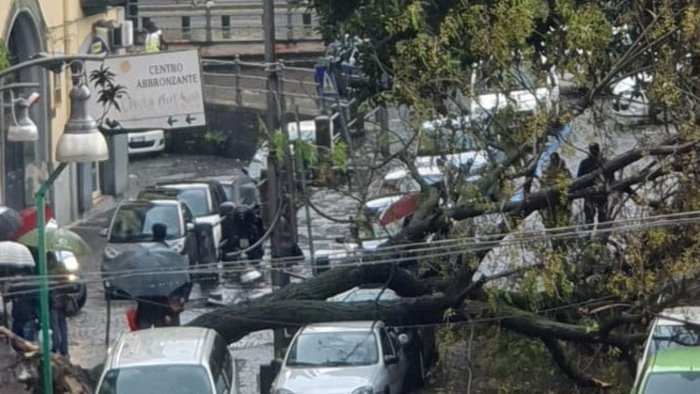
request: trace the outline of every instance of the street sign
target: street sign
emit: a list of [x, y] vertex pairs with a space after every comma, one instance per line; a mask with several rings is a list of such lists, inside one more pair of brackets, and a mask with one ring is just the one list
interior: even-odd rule
[[144, 129], [175, 129], [202, 126], [206, 124], [204, 107], [200, 61], [197, 50], [179, 51], [109, 57], [102, 63], [90, 61], [87, 65], [88, 77], [95, 70], [99, 70], [101, 64], [115, 74], [114, 83], [125, 87], [127, 93], [118, 101], [120, 110], [111, 107], [105, 115], [103, 103], [98, 103], [99, 95], [99, 87], [95, 87], [94, 81], [89, 83], [92, 93], [91, 113], [96, 120], [101, 120], [104, 127], [117, 130]]

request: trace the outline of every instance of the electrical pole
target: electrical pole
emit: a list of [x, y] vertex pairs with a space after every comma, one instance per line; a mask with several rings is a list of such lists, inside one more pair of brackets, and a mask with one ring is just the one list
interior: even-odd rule
[[[288, 151], [288, 146], [283, 147], [285, 160], [278, 162], [272, 141], [269, 141], [269, 152], [267, 160], [267, 226], [276, 223], [270, 235], [272, 259], [291, 257], [292, 245], [296, 244], [296, 211], [293, 203], [288, 196], [294, 190], [284, 190], [294, 184], [288, 180], [291, 175], [290, 158]], [[264, 59], [267, 76], [266, 88], [267, 92], [267, 108], [266, 125], [269, 133], [276, 134], [284, 127], [282, 120], [284, 113], [284, 98], [282, 93], [279, 72], [275, 51], [275, 27], [274, 0], [263, 0], [263, 19], [265, 54]], [[272, 281], [273, 285], [283, 286], [289, 283], [289, 276], [277, 270], [272, 270]], [[278, 212], [282, 215], [276, 222], [275, 217]]]

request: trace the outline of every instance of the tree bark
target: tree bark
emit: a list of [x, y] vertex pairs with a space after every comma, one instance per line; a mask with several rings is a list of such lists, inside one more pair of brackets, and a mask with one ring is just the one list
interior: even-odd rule
[[586, 375], [570, 363], [560, 343], [556, 339], [546, 338], [541, 338], [551, 355], [553, 359], [562, 371], [566, 375], [580, 387], [592, 387], [604, 389], [612, 387], [612, 384], [608, 383]]
[[187, 325], [192, 326], [207, 327], [215, 330], [229, 343], [235, 342], [254, 331], [287, 327], [298, 327], [311, 323], [362, 320], [380, 320], [389, 325], [409, 325], [442, 322], [443, 313], [449, 306], [448, 300], [441, 296], [425, 296], [427, 297], [409, 298], [388, 303], [375, 303], [371, 302], [351, 304], [308, 300], [272, 300], [254, 301], [244, 304], [235, 304], [201, 315]]

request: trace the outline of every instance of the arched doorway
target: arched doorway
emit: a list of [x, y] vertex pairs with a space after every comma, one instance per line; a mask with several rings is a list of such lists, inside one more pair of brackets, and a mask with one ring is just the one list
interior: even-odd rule
[[[33, 91], [37, 91], [41, 94], [42, 100], [39, 105], [35, 105], [32, 109], [30, 115], [32, 120], [38, 125], [40, 138], [36, 143], [25, 143], [4, 141], [4, 204], [15, 209], [22, 209], [31, 204], [32, 193], [41, 171], [45, 166], [48, 151], [49, 129], [46, 101], [48, 101], [46, 83], [46, 71], [39, 67], [33, 67], [16, 73], [5, 80], [5, 84], [21, 82], [31, 82], [38, 83], [42, 88], [19, 90], [14, 92], [26, 97]], [[17, 12], [9, 25], [6, 36], [6, 45], [10, 64], [14, 65], [29, 60], [38, 53], [44, 51], [44, 41], [34, 13], [28, 9], [24, 9]], [[5, 108], [3, 114], [3, 128], [5, 131], [12, 120], [11, 108]], [[8, 92], [4, 97], [4, 103], [10, 103], [11, 99]]]

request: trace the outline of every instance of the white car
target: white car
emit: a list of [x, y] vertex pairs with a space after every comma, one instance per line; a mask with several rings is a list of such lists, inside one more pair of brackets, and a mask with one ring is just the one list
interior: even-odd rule
[[233, 378], [233, 362], [225, 342], [214, 330], [196, 327], [169, 327], [149, 329], [123, 333], [109, 350], [105, 364], [96, 390], [96, 394], [155, 394], [159, 393], [176, 394], [231, 394], [235, 393]]
[[272, 394], [399, 394], [403, 391], [408, 364], [403, 348], [408, 342], [408, 336], [391, 334], [381, 321], [352, 321], [348, 322], [320, 323], [308, 325], [299, 330], [291, 342], [279, 373], [273, 383]]
[[472, 120], [485, 118], [507, 108], [511, 108], [517, 113], [533, 113], [543, 108], [549, 111], [556, 111], [558, 107], [559, 95], [559, 81], [553, 67], [548, 71], [546, 80], [541, 85], [537, 83], [531, 71], [523, 66], [513, 67], [508, 75], [500, 75], [496, 73], [483, 73], [479, 67], [471, 76], [471, 97], [476, 97], [475, 101], [470, 99], [469, 108]]
[[650, 120], [658, 116], [654, 113], [647, 91], [647, 87], [653, 81], [652, 76], [646, 73], [640, 73], [640, 74], [624, 78], [612, 86], [612, 109], [613, 113], [619, 120], [627, 122], [641, 122], [645, 120]]
[[165, 136], [163, 130], [152, 130], [148, 131], [128, 133], [127, 137], [128, 147], [128, 154], [131, 155], [137, 154], [158, 153], [164, 151], [165, 147]]
[[672, 348], [692, 346], [700, 346], [700, 307], [694, 306], [685, 306], [666, 309], [661, 312], [659, 317], [655, 318], [651, 325], [649, 335], [645, 343], [643, 355], [638, 362], [634, 386], [636, 387], [643, 373], [643, 368], [649, 358], [659, 351]]

